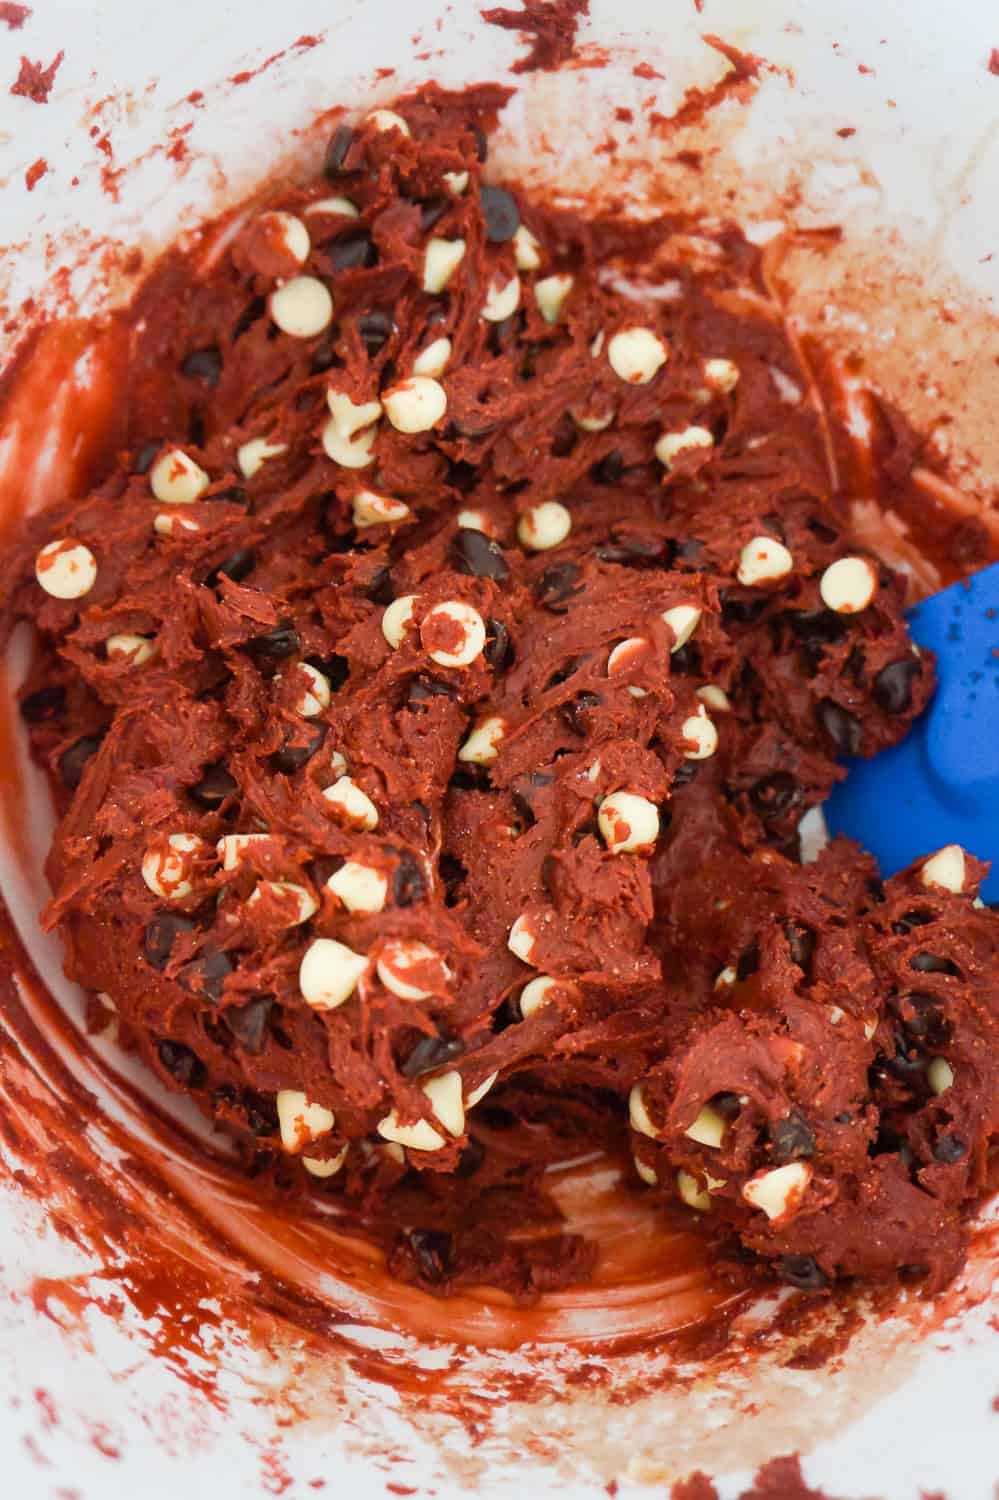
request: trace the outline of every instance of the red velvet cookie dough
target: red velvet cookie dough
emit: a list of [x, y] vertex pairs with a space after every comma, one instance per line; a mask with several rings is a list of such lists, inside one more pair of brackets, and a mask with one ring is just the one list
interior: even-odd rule
[[920, 1266], [938, 1286], [961, 1260], [963, 1210], [980, 1194], [996, 1113], [992, 995], [995, 919], [972, 904], [979, 868], [969, 859], [881, 883], [867, 856], [841, 843], [802, 866], [797, 827], [840, 774], [835, 758], [895, 744], [933, 691], [933, 663], [911, 646], [902, 617], [903, 581], [851, 539], [825, 473], [821, 432], [810, 404], [794, 399], [795, 354], [758, 292], [758, 254], [732, 228], [714, 232], [714, 253], [696, 252], [680, 218], [642, 225], [585, 219], [487, 181], [488, 133], [506, 94], [488, 87], [457, 97], [430, 88], [334, 133], [319, 180], [287, 187], [232, 220], [219, 250], [170, 252], [134, 302], [125, 449], [92, 494], [55, 503], [27, 525], [2, 574], [6, 616], [35, 624], [41, 652], [21, 704], [37, 756], [51, 771], [62, 818], [47, 865], [70, 976], [114, 1002], [124, 1038], [171, 1087], [189, 1094], [277, 1182], [338, 1194], [386, 1244], [397, 1274], [445, 1288], [489, 1279], [523, 1296], [584, 1276], [594, 1248], [558, 1234], [526, 1249], [506, 1237], [525, 1216], [556, 1218], [542, 1186], [545, 1163], [594, 1146], [629, 1152], [641, 1181], [733, 1234], [799, 1286]]

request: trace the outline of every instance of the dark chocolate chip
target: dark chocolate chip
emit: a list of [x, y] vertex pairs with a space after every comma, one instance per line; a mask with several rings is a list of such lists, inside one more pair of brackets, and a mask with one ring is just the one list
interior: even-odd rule
[[220, 350], [215, 345], [193, 351], [187, 355], [181, 365], [181, 372], [184, 377], [197, 380], [209, 388], [214, 389], [218, 384], [221, 377], [223, 362]]
[[163, 1067], [182, 1087], [199, 1088], [204, 1083], [206, 1072], [204, 1065], [196, 1055], [185, 1045], [171, 1040], [163, 1040], [158, 1045], [158, 1056]]
[[311, 374], [325, 373], [331, 369], [342, 364], [336, 355], [334, 347], [334, 334], [329, 332], [322, 336], [312, 352], [309, 366]]
[[22, 699], [19, 708], [22, 719], [28, 724], [35, 725], [50, 722], [58, 718], [64, 713], [66, 705], [66, 690], [61, 686], [51, 686], [39, 690]]
[[324, 243], [319, 247], [319, 251], [331, 271], [335, 273], [374, 266], [378, 259], [377, 251], [371, 236], [365, 229], [340, 236]]
[[723, 622], [727, 625], [750, 625], [756, 622], [767, 606], [768, 601], [765, 597], [761, 598], [741, 597], [729, 590], [722, 590], [720, 594]]
[[449, 908], [457, 905], [461, 898], [461, 888], [467, 876], [467, 868], [454, 856], [446, 852], [441, 854], [438, 863], [438, 873], [445, 892], [445, 903]]
[[785, 771], [778, 771], [757, 781], [750, 790], [749, 797], [754, 808], [763, 819], [777, 818], [799, 804], [802, 794], [801, 789], [793, 776]]
[[252, 326], [263, 318], [267, 309], [266, 299], [261, 296], [253, 299], [244, 310], [233, 327], [232, 342], [238, 341]]
[[481, 531], [469, 528], [459, 528], [451, 542], [448, 551], [458, 571], [477, 577], [483, 577], [502, 582], [508, 578], [510, 570], [503, 550], [499, 543]]
[[910, 1040], [909, 1026], [903, 1028], [896, 1037], [894, 1055], [890, 1058], [879, 1058], [874, 1071], [887, 1073], [904, 1082], [909, 1083], [925, 1071], [929, 1062], [929, 1056]]
[[673, 675], [701, 675], [701, 658], [700, 649], [697, 643], [690, 641], [670, 653], [670, 670]]
[[193, 992], [201, 995], [215, 1003], [221, 1001], [225, 979], [234, 969], [233, 960], [223, 951], [207, 946], [192, 963], [185, 966], [182, 975], [184, 982]]
[[564, 721], [573, 732], [585, 736], [589, 731], [588, 715], [594, 709], [601, 706], [601, 698], [591, 691], [581, 691], [561, 706], [559, 712]]
[[596, 548], [596, 555], [599, 560], [628, 567], [662, 565], [667, 557], [670, 544], [663, 538], [645, 538], [637, 536], [620, 536]]
[[400, 1069], [404, 1077], [413, 1078], [438, 1068], [464, 1055], [466, 1049], [463, 1041], [457, 1036], [443, 1036], [422, 1037], [414, 1046]]
[[269, 631], [246, 642], [246, 649], [253, 658], [259, 660], [282, 660], [298, 653], [302, 644], [300, 635], [290, 622], [285, 621]]
[[751, 977], [759, 971], [760, 963], [760, 950], [758, 941], [754, 940], [741, 954], [738, 960], [736, 969], [737, 981], [743, 982]]
[[816, 1146], [814, 1133], [802, 1114], [795, 1108], [784, 1119], [776, 1122], [770, 1128], [770, 1137], [772, 1144], [772, 1159], [779, 1164], [810, 1157], [814, 1154]]
[[520, 225], [520, 215], [516, 201], [510, 192], [503, 188], [493, 185], [482, 185], [480, 192], [480, 203], [483, 216], [486, 239], [492, 243], [504, 243], [512, 239]]
[[818, 518], [812, 517], [807, 522], [808, 527], [819, 540], [829, 545], [836, 543], [839, 539], [840, 533], [836, 530]]
[[550, 565], [543, 573], [534, 588], [534, 596], [537, 603], [555, 613], [567, 613], [566, 601], [582, 590], [577, 586], [581, 570], [578, 564], [569, 561]]
[[485, 1158], [485, 1150], [480, 1141], [472, 1138], [463, 1152], [454, 1173], [456, 1177], [463, 1179], [473, 1176], [481, 1167]]
[[228, 798], [238, 793], [239, 788], [224, 762], [216, 762], [206, 767], [200, 780], [189, 788], [188, 794], [198, 805], [208, 810], [215, 810]]
[[903, 914], [900, 919], [892, 924], [892, 930], [897, 935], [907, 935], [912, 929], [932, 924], [935, 919], [934, 912], [924, 910], [911, 910]]
[[503, 671], [510, 665], [513, 655], [512, 646], [507, 628], [501, 621], [489, 617], [486, 621], [486, 643], [483, 654], [488, 665], [495, 672]]
[[522, 329], [524, 320], [522, 312], [518, 311], [498, 321], [490, 323], [487, 342], [490, 351], [495, 357], [506, 353], [516, 341]]
[[149, 471], [161, 446], [161, 440], [153, 440], [143, 444], [137, 451], [131, 467], [131, 472], [135, 474], [144, 475]]
[[256, 1094], [248, 1099], [246, 1105], [246, 1115], [248, 1127], [256, 1136], [274, 1135], [278, 1131], [279, 1125], [274, 1100]]
[[673, 776], [673, 788], [680, 788], [690, 784], [696, 777], [701, 763], [691, 759], [686, 759], [676, 769]]
[[407, 706], [412, 707], [426, 703], [438, 697], [454, 700], [457, 695], [457, 689], [452, 683], [442, 681], [420, 674], [410, 681], [407, 698]]
[[619, 450], [613, 449], [591, 467], [590, 474], [595, 483], [606, 485], [615, 484], [621, 479], [624, 469], [624, 463], [623, 456]]
[[239, 486], [233, 485], [221, 490], [208, 492], [203, 498], [204, 502], [246, 505], [246, 492]]
[[895, 715], [907, 712], [911, 706], [913, 682], [921, 675], [921, 663], [915, 658], [911, 656], [905, 659], [891, 663], [878, 672], [873, 681], [871, 694], [875, 703], [883, 712]]
[[66, 749], [59, 758], [58, 765], [60, 778], [64, 786], [70, 790], [75, 790], [80, 784], [85, 766], [102, 745], [103, 735], [86, 735], [81, 737]]
[[372, 576], [365, 590], [365, 596], [372, 602], [386, 607], [393, 602], [395, 595], [391, 571], [389, 567], [380, 567]]
[[452, 1234], [446, 1231], [422, 1229], [410, 1229], [405, 1232], [405, 1239], [422, 1278], [432, 1284], [437, 1285], [446, 1279], [452, 1267], [454, 1258], [454, 1242]]
[[478, 468], [463, 459], [458, 461], [449, 461], [447, 469], [446, 480], [447, 484], [462, 494], [467, 494], [471, 492], [478, 480]]
[[697, 538], [684, 538], [675, 544], [673, 554], [674, 562], [682, 564], [686, 564], [700, 571], [703, 558], [705, 543]]
[[478, 124], [472, 123], [469, 128], [475, 142], [478, 161], [483, 164], [488, 160], [489, 151], [488, 140], [484, 132]]
[[239, 582], [246, 578], [256, 566], [257, 558], [255, 550], [251, 548], [240, 548], [227, 556], [214, 567], [205, 579], [206, 586], [213, 588], [217, 587], [221, 577], [225, 576], [234, 582]]
[[284, 732], [284, 745], [271, 756], [271, 763], [275, 770], [283, 774], [289, 775], [301, 769], [316, 753], [322, 747], [329, 728], [326, 723], [313, 721], [286, 728]]
[[916, 1165], [916, 1158], [911, 1148], [902, 1136], [890, 1126], [881, 1125], [875, 1139], [868, 1148], [868, 1154], [874, 1157], [887, 1154], [898, 1154], [901, 1162], [910, 1173]]
[[741, 1113], [742, 1105], [739, 1095], [731, 1091], [720, 1091], [711, 1097], [709, 1101], [711, 1108], [725, 1120], [729, 1122], [734, 1121]]
[[206, 432], [204, 418], [201, 412], [194, 409], [190, 414], [187, 429], [187, 440], [189, 444], [197, 448], [204, 447]]
[[937, 1138], [933, 1146], [933, 1155], [936, 1160], [944, 1164], [953, 1164], [963, 1159], [967, 1153], [968, 1148], [966, 1142], [956, 1135], [945, 1135]]
[[393, 873], [393, 901], [398, 907], [407, 908], [425, 899], [427, 892], [427, 880], [422, 863], [413, 855], [406, 851], [399, 851], [397, 864]]
[[354, 132], [348, 124], [341, 123], [336, 128], [326, 148], [323, 165], [323, 173], [328, 181], [335, 182], [342, 172], [345, 159], [354, 139]]
[[274, 1005], [274, 997], [269, 994], [255, 997], [241, 1006], [227, 1008], [222, 1015], [226, 1025], [238, 1043], [249, 1053], [256, 1056], [262, 1053], [267, 1037], [271, 1013]]
[[374, 309], [362, 315], [357, 322], [358, 333], [369, 355], [377, 353], [389, 339], [394, 330], [395, 325], [390, 315], [382, 310]]
[[919, 952], [910, 959], [910, 967], [918, 972], [944, 974], [954, 977], [961, 978], [961, 970], [953, 961], [948, 958], [926, 952]]
[[784, 1255], [777, 1260], [777, 1270], [782, 1280], [802, 1291], [815, 1292], [823, 1290], [828, 1286], [828, 1279], [813, 1257], [801, 1255]]
[[146, 960], [154, 969], [161, 972], [167, 967], [174, 943], [178, 935], [195, 929], [194, 921], [183, 915], [166, 912], [159, 913], [150, 920], [145, 929], [143, 941], [143, 949]]
[[420, 202], [420, 223], [421, 231], [426, 233], [435, 226], [451, 206], [451, 201], [445, 198], [435, 197]]
[[337, 653], [333, 653], [324, 657], [314, 655], [307, 658], [309, 664], [317, 668], [327, 679], [333, 693], [340, 691], [350, 677], [350, 665], [347, 658]]
[[810, 974], [812, 962], [817, 942], [817, 936], [814, 930], [802, 923], [790, 922], [784, 925], [784, 934], [788, 943], [791, 959], [804, 973], [806, 977]]
[[820, 725], [839, 751], [848, 755], [855, 755], [859, 752], [862, 736], [862, 726], [854, 715], [837, 703], [830, 699], [824, 699], [819, 704], [816, 711]]

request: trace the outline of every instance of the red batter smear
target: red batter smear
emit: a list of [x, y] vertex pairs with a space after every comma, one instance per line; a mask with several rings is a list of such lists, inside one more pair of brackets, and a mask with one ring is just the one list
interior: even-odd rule
[[988, 71], [995, 76], [999, 76], [999, 48], [992, 48], [988, 63]]
[[[814, 1489], [805, 1482], [797, 1454], [772, 1460], [762, 1467], [749, 1488], [741, 1492], [737, 1500], [836, 1500], [826, 1492]], [[673, 1485], [670, 1500], [718, 1500], [718, 1491], [709, 1478], [701, 1472]]]
[[11, 95], [26, 97], [39, 104], [47, 104], [54, 82], [56, 73], [64, 58], [64, 51], [60, 50], [48, 67], [43, 67], [40, 62], [36, 63], [22, 55], [19, 76], [9, 91]]
[[589, 14], [589, 0], [539, 0], [523, 0], [523, 9], [518, 11], [503, 7], [494, 7], [480, 12], [486, 23], [505, 29], [523, 32], [529, 51], [511, 67], [514, 74], [557, 70], [572, 58], [580, 21]]
[[32, 13], [31, 9], [25, 6], [13, 3], [9, 0], [3, 0], [0, 4], [0, 21], [6, 24], [9, 30], [16, 31], [22, 29], [26, 21]]
[[39, 158], [25, 170], [25, 184], [28, 191], [33, 191], [38, 182], [49, 170], [46, 158]]

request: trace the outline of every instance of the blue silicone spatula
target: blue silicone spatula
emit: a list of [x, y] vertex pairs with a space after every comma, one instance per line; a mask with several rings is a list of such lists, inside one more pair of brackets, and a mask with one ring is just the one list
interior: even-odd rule
[[868, 760], [850, 759], [847, 779], [834, 789], [824, 808], [830, 832], [852, 836], [877, 857], [883, 874], [892, 875], [916, 859], [950, 843], [958, 844], [979, 858], [994, 860], [993, 869], [981, 892], [985, 901], [999, 901], [999, 562], [917, 604], [907, 615], [913, 640], [937, 653], [938, 687], [927, 708], [902, 743]]

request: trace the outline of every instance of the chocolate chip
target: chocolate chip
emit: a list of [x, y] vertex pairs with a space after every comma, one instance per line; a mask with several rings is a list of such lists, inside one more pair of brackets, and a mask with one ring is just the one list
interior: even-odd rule
[[932, 1148], [934, 1157], [938, 1161], [944, 1164], [953, 1164], [961, 1160], [967, 1153], [967, 1144], [959, 1137], [955, 1135], [945, 1135], [937, 1138]]
[[315, 347], [310, 358], [310, 373], [314, 375], [326, 372], [335, 367], [340, 367], [342, 362], [335, 353], [333, 333], [325, 333]]
[[195, 922], [184, 915], [169, 913], [159, 913], [146, 925], [143, 941], [143, 951], [147, 962], [156, 970], [162, 972], [167, 967], [175, 940], [180, 934], [194, 930]]
[[349, 125], [343, 123], [338, 125], [326, 147], [323, 165], [323, 173], [328, 181], [333, 182], [342, 174], [345, 160], [354, 139], [354, 133]]
[[234, 325], [231, 338], [233, 343], [239, 340], [252, 326], [263, 318], [267, 310], [267, 305], [265, 297], [256, 297], [247, 306]]
[[819, 540], [829, 545], [836, 543], [839, 539], [840, 533], [818, 518], [812, 517], [807, 522], [808, 527]]
[[486, 135], [479, 125], [475, 123], [471, 123], [468, 128], [474, 139], [478, 161], [483, 164], [487, 161], [489, 152], [488, 141]]
[[60, 778], [67, 789], [74, 790], [79, 786], [85, 766], [102, 745], [103, 735], [86, 735], [81, 737], [66, 749], [59, 758], [58, 765]]
[[579, 429], [566, 413], [556, 424], [550, 446], [551, 455], [559, 458], [569, 456], [575, 449], [580, 439]]
[[365, 590], [365, 597], [374, 603], [386, 607], [394, 600], [395, 594], [391, 571], [389, 567], [381, 567], [373, 575]]
[[62, 715], [66, 706], [66, 690], [61, 686], [51, 686], [39, 690], [22, 699], [19, 708], [22, 719], [28, 724], [36, 725], [53, 721]]
[[216, 565], [206, 577], [205, 583], [208, 588], [216, 588], [221, 577], [225, 576], [234, 582], [240, 582], [250, 574], [256, 566], [257, 558], [255, 550], [251, 548], [240, 548], [226, 557]]
[[709, 1103], [712, 1109], [728, 1122], [734, 1121], [741, 1113], [742, 1105], [739, 1095], [731, 1091], [720, 1091], [710, 1098]]
[[676, 769], [673, 776], [673, 789], [680, 788], [691, 783], [696, 777], [701, 763], [693, 760], [684, 760]]
[[960, 978], [961, 970], [951, 959], [926, 952], [919, 952], [910, 959], [910, 968], [923, 973], [938, 973]]
[[405, 851], [399, 851], [397, 859], [397, 864], [393, 873], [393, 901], [398, 907], [407, 908], [425, 899], [427, 892], [427, 880], [421, 862], [413, 855]]
[[246, 1100], [246, 1116], [249, 1129], [257, 1136], [271, 1135], [277, 1133], [279, 1124], [274, 1101], [260, 1095], [254, 1095]]
[[261, 995], [238, 1007], [228, 1007], [223, 1014], [223, 1020], [237, 1042], [252, 1055], [259, 1056], [263, 1051], [268, 1032], [270, 1018], [274, 1003], [273, 995]]
[[435, 226], [451, 206], [451, 202], [447, 199], [438, 197], [423, 200], [420, 204], [420, 225], [422, 233], [426, 233]]
[[454, 1173], [457, 1178], [466, 1179], [474, 1175], [481, 1167], [485, 1158], [485, 1149], [479, 1141], [472, 1138], [462, 1153]]
[[204, 1065], [190, 1049], [182, 1044], [171, 1040], [163, 1040], [158, 1045], [158, 1054], [160, 1062], [164, 1069], [183, 1087], [198, 1088], [204, 1083], [206, 1072]]
[[932, 911], [924, 910], [911, 910], [903, 914], [900, 919], [892, 924], [892, 930], [897, 935], [907, 935], [912, 929], [932, 924], [935, 919], [935, 915]]
[[183, 377], [197, 380], [213, 390], [218, 384], [222, 373], [223, 362], [220, 350], [215, 345], [193, 351], [187, 355], [180, 366]]
[[289, 775], [301, 769], [316, 753], [322, 747], [328, 731], [327, 723], [313, 721], [286, 728], [284, 732], [284, 745], [271, 756], [271, 763], [274, 769], [283, 774]]
[[246, 492], [239, 486], [233, 485], [217, 491], [209, 491], [202, 499], [207, 502], [246, 505]]
[[814, 930], [801, 923], [789, 922], [784, 925], [784, 934], [788, 943], [791, 959], [804, 973], [807, 978], [810, 974], [812, 961], [817, 943], [817, 936]]
[[412, 707], [426, 703], [438, 697], [454, 700], [458, 692], [452, 683], [442, 681], [420, 674], [410, 681], [407, 698], [407, 706]]
[[588, 716], [591, 711], [601, 705], [601, 697], [590, 691], [581, 691], [561, 706], [559, 710], [560, 716], [572, 731], [585, 736], [589, 731]]
[[307, 659], [308, 663], [322, 672], [328, 681], [332, 692], [336, 693], [345, 685], [350, 676], [350, 665], [347, 658], [337, 653], [332, 653], [328, 656], [311, 655]]
[[366, 313], [359, 318], [357, 324], [358, 332], [369, 354], [377, 353], [387, 341], [393, 332], [395, 325], [390, 315], [383, 311], [375, 309]]
[[469, 528], [459, 528], [449, 546], [449, 553], [458, 571], [477, 577], [483, 577], [502, 582], [508, 578], [510, 570], [503, 550], [499, 543], [481, 531]]
[[516, 201], [510, 192], [503, 188], [493, 185], [482, 185], [480, 192], [480, 203], [483, 216], [486, 239], [492, 243], [504, 243], [512, 239], [520, 225], [520, 215]]
[[151, 467], [161, 446], [161, 440], [155, 440], [144, 443], [137, 451], [131, 469], [133, 474], [145, 475]]
[[494, 672], [504, 671], [511, 663], [513, 654], [508, 630], [502, 622], [489, 617], [486, 621], [486, 642], [483, 653], [487, 663]]
[[673, 675], [701, 675], [701, 658], [700, 649], [696, 642], [688, 642], [674, 651], [670, 654], [670, 670]]
[[581, 591], [577, 586], [581, 570], [578, 564], [571, 562], [555, 563], [546, 569], [534, 586], [534, 596], [537, 603], [555, 613], [567, 613], [566, 601]]
[[464, 1042], [459, 1037], [442, 1035], [422, 1038], [416, 1043], [408, 1055], [400, 1070], [405, 1078], [414, 1078], [440, 1067], [464, 1055], [466, 1050]]
[[757, 621], [767, 606], [768, 600], [764, 598], [741, 597], [730, 590], [722, 590], [719, 595], [722, 606], [722, 619], [725, 624], [751, 625]]
[[467, 868], [454, 856], [446, 852], [441, 854], [438, 863], [438, 873], [445, 892], [445, 906], [454, 907], [461, 900], [461, 888], [467, 876]]
[[475, 466], [464, 460], [448, 462], [446, 477], [447, 484], [462, 494], [469, 494], [476, 485], [478, 478], [478, 470]]
[[840, 752], [849, 755], [856, 755], [860, 747], [862, 736], [862, 726], [854, 715], [831, 699], [824, 699], [819, 704], [816, 711], [820, 725]]
[[223, 951], [207, 946], [191, 964], [185, 966], [182, 972], [183, 981], [187, 987], [215, 1003], [221, 1001], [225, 978], [234, 970], [233, 960]]
[[760, 950], [758, 941], [754, 940], [742, 953], [738, 960], [736, 968], [737, 981], [743, 982], [758, 973], [760, 965]]
[[802, 1291], [814, 1292], [824, 1290], [828, 1285], [828, 1279], [813, 1257], [801, 1255], [784, 1255], [777, 1260], [777, 1270], [782, 1280]]
[[705, 545], [703, 541], [695, 538], [684, 538], [675, 544], [673, 554], [674, 562], [682, 564], [687, 564], [697, 570], [701, 570]]
[[875, 1072], [889, 1074], [903, 1082], [910, 1083], [927, 1069], [930, 1057], [912, 1042], [906, 1025], [895, 1038], [895, 1052], [891, 1058], [880, 1057], [875, 1065]]
[[290, 622], [285, 621], [269, 631], [246, 642], [246, 650], [254, 659], [265, 660], [282, 660], [299, 652], [302, 644], [300, 635]]
[[452, 1267], [454, 1255], [454, 1240], [450, 1232], [435, 1230], [411, 1229], [406, 1231], [404, 1237], [423, 1279], [435, 1285], [446, 1279]]
[[754, 808], [763, 819], [776, 818], [798, 805], [802, 796], [801, 789], [793, 776], [785, 771], [778, 771], [757, 781], [750, 790], [749, 797]]
[[524, 326], [524, 317], [522, 311], [518, 311], [501, 320], [490, 323], [487, 339], [489, 351], [498, 357], [508, 351], [516, 342]]
[[875, 1139], [868, 1148], [868, 1153], [873, 1157], [889, 1154], [897, 1154], [909, 1173], [916, 1165], [916, 1158], [911, 1148], [902, 1136], [890, 1126], [881, 1125]]
[[200, 806], [208, 810], [215, 810], [228, 798], [239, 792], [239, 786], [224, 763], [220, 761], [206, 767], [201, 779], [188, 789], [188, 795]]
[[335, 273], [374, 266], [379, 258], [371, 235], [365, 230], [346, 234], [326, 242], [319, 247], [319, 252], [324, 258], [331, 271]]
[[590, 474], [595, 483], [605, 485], [616, 484], [620, 479], [624, 470], [624, 463], [623, 456], [619, 450], [615, 449], [607, 453], [604, 457], [591, 467]]
[[616, 537], [609, 542], [597, 547], [596, 554], [599, 560], [628, 567], [659, 565], [664, 564], [669, 549], [668, 542], [660, 538], [644, 538], [637, 536]]
[[921, 675], [921, 663], [910, 655], [905, 659], [891, 663], [878, 672], [873, 681], [871, 694], [875, 703], [883, 712], [895, 715], [907, 712], [911, 706], [913, 682]]
[[816, 1146], [814, 1133], [802, 1114], [796, 1109], [792, 1109], [788, 1116], [770, 1126], [770, 1137], [772, 1145], [772, 1159], [779, 1164], [810, 1157], [814, 1154]]

